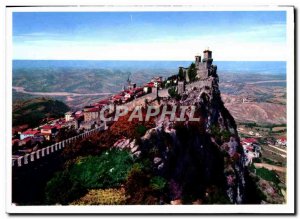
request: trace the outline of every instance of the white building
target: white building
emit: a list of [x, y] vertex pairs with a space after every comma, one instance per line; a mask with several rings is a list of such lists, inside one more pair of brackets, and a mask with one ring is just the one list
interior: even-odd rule
[[73, 114], [73, 113], [69, 111], [70, 112], [66, 112], [65, 115], [65, 121], [68, 122], [73, 120], [74, 119]]

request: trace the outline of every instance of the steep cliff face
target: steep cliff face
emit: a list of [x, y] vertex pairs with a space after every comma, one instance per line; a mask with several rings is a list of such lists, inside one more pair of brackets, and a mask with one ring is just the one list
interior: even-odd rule
[[196, 85], [185, 92], [179, 101], [172, 99], [166, 100], [161, 104], [171, 106], [177, 105], [184, 106], [196, 106], [195, 115], [201, 118], [199, 122], [171, 122], [169, 118], [162, 120], [159, 116], [156, 121], [156, 127], [148, 130], [139, 143], [140, 156], [150, 158], [157, 173], [168, 180], [169, 196], [172, 201], [176, 201], [180, 203], [244, 203], [245, 178], [244, 174], [245, 170], [243, 163], [243, 151], [240, 145], [235, 122], [229, 111], [225, 108], [220, 96], [217, 77], [210, 77], [211, 86], [206, 86], [200, 87]]

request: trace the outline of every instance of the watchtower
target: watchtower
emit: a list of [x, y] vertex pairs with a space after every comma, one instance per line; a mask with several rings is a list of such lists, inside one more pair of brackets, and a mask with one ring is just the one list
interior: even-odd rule
[[198, 68], [199, 68], [201, 61], [201, 56], [197, 55], [195, 57], [195, 67]]
[[204, 55], [203, 62], [205, 65], [205, 66], [207, 69], [210, 68], [211, 65], [213, 61], [212, 56], [212, 51], [211, 51], [208, 49], [207, 49], [203, 51], [203, 57]]

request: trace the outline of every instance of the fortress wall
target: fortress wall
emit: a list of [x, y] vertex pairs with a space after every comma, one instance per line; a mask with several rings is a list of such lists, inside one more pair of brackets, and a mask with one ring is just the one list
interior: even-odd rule
[[205, 65], [204, 63], [199, 63], [199, 66], [197, 70], [197, 77], [201, 79], [204, 79], [208, 77], [208, 70]]
[[20, 167], [29, 163], [29, 162], [33, 162], [44, 157], [53, 153], [60, 150], [66, 146], [67, 146], [79, 139], [82, 139], [91, 135], [99, 131], [106, 129], [106, 124], [104, 124], [99, 127], [95, 129], [88, 131], [78, 135], [62, 141], [54, 144], [45, 148], [42, 148], [29, 154], [26, 154], [17, 158], [12, 159], [12, 166], [15, 167]]
[[208, 79], [206, 80], [202, 80], [196, 81], [192, 83], [187, 85], [188, 88], [196, 87], [195, 86], [200, 88], [204, 88], [205, 86], [212, 87], [212, 83], [213, 81]]

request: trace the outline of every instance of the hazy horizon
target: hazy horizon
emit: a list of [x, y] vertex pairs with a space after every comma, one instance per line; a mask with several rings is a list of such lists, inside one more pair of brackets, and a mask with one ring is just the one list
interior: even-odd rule
[[[129, 61], [121, 60], [13, 60], [13, 66], [14, 74], [18, 73], [17, 69], [26, 68], [75, 68], [98, 69], [116, 69], [124, 71], [131, 71], [135, 72], [141, 69], [161, 69], [177, 73], [179, 66], [188, 67], [193, 61], [180, 61], [160, 60], [156, 61], [152, 60], [151, 61], [147, 60], [141, 61], [143, 60], [127, 60]], [[281, 74], [286, 74], [286, 63], [288, 62], [282, 61], [214, 61], [213, 64], [218, 66], [218, 72], [241, 73], [243, 72], [248, 73]]]
[[189, 60], [196, 55], [201, 55], [202, 51], [208, 47], [213, 51], [213, 57], [218, 60], [228, 60], [237, 61], [242, 60], [261, 61], [286, 60], [287, 55], [286, 32], [286, 11], [183, 11], [141, 12], [134, 11], [130, 12], [13, 12], [13, 59], [74, 60], [176, 60]]

